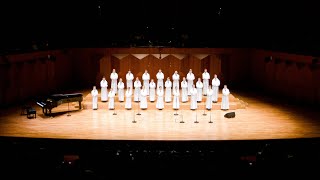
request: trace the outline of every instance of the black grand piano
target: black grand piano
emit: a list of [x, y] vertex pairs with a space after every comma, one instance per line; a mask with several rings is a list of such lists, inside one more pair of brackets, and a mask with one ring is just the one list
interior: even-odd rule
[[81, 103], [83, 100], [83, 94], [81, 93], [73, 93], [71, 94], [55, 94], [51, 95], [43, 100], [37, 101], [37, 103], [41, 108], [42, 106], [43, 113], [46, 115], [50, 115], [53, 108], [58, 106], [64, 103], [79, 102], [79, 109], [81, 109]]

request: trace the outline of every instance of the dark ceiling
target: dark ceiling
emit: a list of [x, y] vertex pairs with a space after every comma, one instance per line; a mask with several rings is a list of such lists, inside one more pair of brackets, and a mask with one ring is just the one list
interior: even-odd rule
[[68, 2], [54, 1], [50, 0], [31, 3], [30, 1], [20, 2], [13, 0], [7, 2], [3, 0], [1, 7], [2, 36], [1, 49], [20, 49], [31, 47], [32, 42], [40, 45], [48, 42], [53, 47], [121, 47], [144, 46], [191, 47], [254, 47], [295, 50], [303, 52], [310, 51], [314, 52], [318, 50], [319, 34], [318, 22], [320, 15], [317, 4], [291, 4], [283, 5], [259, 2], [250, 5], [241, 3], [231, 5], [224, 2], [229, 1], [207, 1], [163, 0], [159, 1], [141, 0], [129, 1], [119, 0], [115, 1], [99, 0], [89, 0]]

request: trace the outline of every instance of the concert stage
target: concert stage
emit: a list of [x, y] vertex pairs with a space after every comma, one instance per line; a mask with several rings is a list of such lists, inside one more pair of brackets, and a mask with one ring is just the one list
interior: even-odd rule
[[[157, 110], [154, 103], [148, 102], [148, 110], [138, 110], [138, 103], [133, 103], [133, 110], [126, 110], [124, 107], [125, 102], [119, 103], [117, 97], [115, 99], [116, 103], [115, 110], [107, 110], [107, 103], [101, 102], [99, 96], [98, 110], [92, 110], [92, 100], [90, 90], [79, 91], [83, 94], [84, 99], [82, 103], [83, 107], [80, 111], [76, 101], [69, 104], [69, 114], [67, 103], [60, 105], [52, 110], [52, 116], [45, 116], [40, 108], [32, 101], [32, 105], [37, 112], [36, 118], [29, 119], [24, 115], [20, 115], [21, 110], [20, 106], [13, 107], [1, 110], [0, 121], [0, 136], [7, 137], [22, 137], [41, 138], [74, 139], [101, 140], [147, 140], [176, 141], [195, 140], [199, 141], [216, 140], [257, 140], [280, 139], [311, 138], [320, 137], [320, 129], [319, 112], [302, 108], [287, 104], [278, 102], [274, 99], [261, 96], [256, 94], [232, 92], [230, 96], [230, 110], [226, 111], [220, 110], [221, 94], [218, 103], [213, 104], [213, 110], [209, 111], [204, 111], [205, 97], [201, 103], [199, 103], [198, 110], [193, 111], [189, 109], [190, 103], [180, 103], [180, 110], [176, 111], [172, 110], [172, 103], [165, 103], [165, 108], [162, 110]], [[235, 118], [225, 118], [224, 115], [229, 112], [235, 112]]]

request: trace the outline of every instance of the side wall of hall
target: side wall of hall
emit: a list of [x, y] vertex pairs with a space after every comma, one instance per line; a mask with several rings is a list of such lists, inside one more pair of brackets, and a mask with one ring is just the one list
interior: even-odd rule
[[314, 57], [310, 56], [306, 56], [284, 53], [253, 49], [250, 54], [251, 54], [250, 60], [251, 64], [251, 79], [253, 83], [258, 87], [267, 92], [274, 95], [283, 97], [288, 98], [296, 102], [301, 102], [313, 104], [320, 104], [320, 67], [319, 63]]

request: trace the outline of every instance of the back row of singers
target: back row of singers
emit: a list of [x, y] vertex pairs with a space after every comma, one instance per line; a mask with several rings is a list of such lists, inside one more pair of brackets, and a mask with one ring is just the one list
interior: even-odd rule
[[[201, 81], [201, 78], [199, 78], [196, 84], [197, 88], [201, 88], [202, 94], [206, 96], [209, 86], [210, 75], [207, 71], [207, 69], [205, 69], [202, 75], [203, 83]], [[192, 69], [190, 69], [185, 80], [185, 76], [181, 84], [182, 90], [187, 85], [187, 95], [190, 97], [191, 93], [190, 91], [194, 83], [195, 77], [193, 73], [192, 74]], [[213, 102], [217, 102], [220, 83], [220, 81], [215, 74], [212, 80], [213, 97]], [[108, 98], [107, 95], [107, 91], [108, 83], [104, 76], [100, 84], [101, 88], [101, 100], [106, 102]], [[110, 76], [111, 82], [111, 88], [116, 95], [117, 93], [117, 88], [119, 88], [119, 84], [117, 84], [118, 76], [114, 68]], [[150, 75], [146, 69], [145, 72], [142, 76], [143, 84], [147, 90], [147, 95], [151, 94], [150, 93], [150, 89], [153, 83], [153, 82], [149, 83], [150, 79]], [[160, 86], [165, 87], [167, 86], [163, 86], [164, 75], [160, 68], [159, 71], [156, 75], [157, 79], [156, 89], [158, 89]], [[179, 89], [180, 76], [176, 70], [172, 76], [173, 83], [172, 83], [171, 87], [175, 88], [176, 87]], [[133, 82], [134, 76], [129, 69], [126, 77], [127, 87], [133, 88]], [[134, 88], [141, 87], [142, 85], [140, 81], [138, 77], [134, 83]], [[122, 80], [120, 77], [120, 87], [124, 87], [124, 83], [123, 85]], [[168, 77], [166, 83], [169, 79], [170, 82], [170, 78]], [[186, 79], [188, 81], [184, 84]], [[141, 86], [139, 87], [139, 81]], [[200, 81], [201, 83], [199, 83], [199, 79]], [[136, 84], [137, 81], [137, 86]]]

